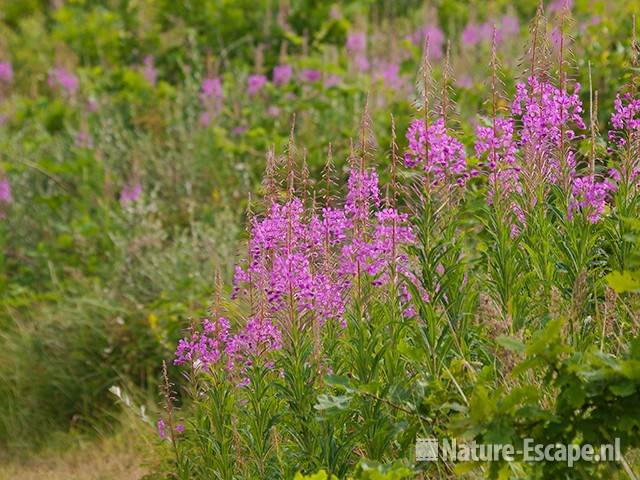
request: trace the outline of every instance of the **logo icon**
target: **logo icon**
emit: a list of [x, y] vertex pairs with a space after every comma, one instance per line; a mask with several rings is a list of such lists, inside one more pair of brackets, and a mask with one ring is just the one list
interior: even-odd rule
[[424, 439], [418, 438], [416, 440], [415, 451], [415, 455], [416, 461], [428, 461], [432, 462], [438, 460], [438, 440], [435, 438], [428, 438]]

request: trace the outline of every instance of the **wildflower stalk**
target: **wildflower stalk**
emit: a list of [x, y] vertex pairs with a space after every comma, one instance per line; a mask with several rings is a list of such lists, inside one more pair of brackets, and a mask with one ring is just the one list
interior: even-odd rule
[[249, 309], [249, 316], [251, 317], [254, 312], [254, 290], [253, 271], [252, 267], [254, 259], [252, 249], [252, 238], [253, 232], [252, 228], [253, 220], [253, 216], [251, 194], [249, 193], [248, 197], [247, 214], [246, 212], [247, 220], [247, 232], [248, 236], [247, 251], [247, 261], [248, 283]]
[[176, 460], [176, 464], [180, 469], [181, 462], [178, 447], [177, 448], [176, 432], [174, 424], [174, 417], [173, 396], [172, 387], [169, 381], [166, 361], [163, 360], [162, 367], [163, 384], [162, 385], [162, 392], [165, 402], [165, 409], [167, 416], [167, 420], [170, 432], [170, 439]]
[[591, 68], [591, 63], [589, 60], [588, 64], [589, 84], [590, 106], [589, 110], [590, 124], [590, 146], [589, 171], [591, 176], [595, 177], [596, 146], [597, 115], [597, 111], [598, 91], [593, 91]]
[[[561, 120], [560, 125], [560, 148], [559, 152], [560, 156], [561, 174], [562, 189], [565, 195], [568, 196], [570, 191], [571, 176], [570, 167], [567, 163], [568, 162], [567, 153], [565, 150], [565, 122]], [[566, 86], [564, 53], [565, 31], [566, 7], [566, 3], [561, 18], [560, 34], [559, 57], [559, 72], [560, 92], [565, 92]], [[562, 120], [564, 118], [564, 102], [561, 102], [560, 107], [560, 115]]]
[[[494, 23], [492, 33], [491, 58], [491, 104], [492, 126], [493, 138], [494, 140], [498, 138], [497, 125], [497, 42], [497, 30]], [[501, 206], [501, 195], [499, 190], [501, 186], [499, 181], [500, 175], [501, 162], [497, 162], [495, 176], [496, 179], [494, 189], [494, 194], [496, 205], [499, 209]], [[496, 159], [495, 142], [492, 140], [490, 153], [493, 159]]]
[[333, 158], [333, 148], [331, 143], [329, 143], [326, 162], [322, 173], [323, 177], [324, 189], [323, 195], [324, 207], [329, 208], [332, 206], [332, 198], [331, 194], [332, 186], [332, 176], [334, 171]]
[[[391, 113], [391, 151], [390, 174], [390, 186], [391, 194], [388, 201], [388, 208], [396, 208], [396, 194], [397, 188], [396, 184], [397, 166], [398, 161], [397, 156], [396, 127], [393, 115]], [[393, 298], [397, 298], [396, 292], [397, 282], [397, 240], [396, 236], [397, 228], [397, 216], [394, 216], [392, 220], [392, 250], [390, 266], [391, 268], [391, 282]]]
[[277, 166], [275, 151], [275, 147], [273, 144], [269, 149], [267, 153], [265, 174], [264, 176], [263, 185], [265, 193], [266, 207], [270, 208], [272, 204], [276, 202], [278, 195], [278, 184], [276, 180]]
[[[430, 142], [428, 133], [429, 131], [429, 84], [430, 66], [428, 58], [429, 52], [429, 35], [425, 37], [424, 49], [422, 71], [423, 118], [425, 130], [425, 161], [427, 164], [430, 160]], [[427, 177], [423, 185], [428, 189], [430, 188], [430, 181]]]
[[450, 42], [447, 42], [447, 47], [444, 64], [442, 70], [442, 74], [443, 76], [442, 81], [441, 102], [442, 116], [446, 132], [448, 122], [447, 121], [449, 106], [449, 86], [450, 64]]
[[303, 156], [300, 174], [301, 188], [302, 192], [301, 195], [301, 199], [304, 207], [305, 205], [306, 207], [309, 194], [309, 169], [307, 161], [307, 152], [306, 147], [303, 151]]
[[288, 200], [291, 200], [295, 193], [295, 132], [296, 116], [294, 112], [292, 117], [292, 121], [288, 143], [287, 152], [286, 169], [287, 177], [286, 175], [287, 185], [287, 196]]

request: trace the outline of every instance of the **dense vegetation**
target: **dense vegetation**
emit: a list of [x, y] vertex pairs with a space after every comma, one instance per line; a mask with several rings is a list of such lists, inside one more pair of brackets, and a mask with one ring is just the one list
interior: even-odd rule
[[[58, 432], [110, 428], [116, 408], [131, 410], [159, 431], [158, 450], [165, 461], [154, 475], [161, 478], [325, 478], [455, 477], [608, 478], [637, 471], [640, 386], [639, 302], [640, 74], [633, 16], [638, 2], [505, 2], [439, 1], [268, 1], [62, 0], [0, 1], [0, 114], [0, 239], [0, 445], [10, 453], [49, 444]], [[543, 443], [606, 443], [620, 437], [625, 459], [616, 463], [457, 463], [416, 463], [413, 455], [417, 436], [517, 444], [527, 436]]]

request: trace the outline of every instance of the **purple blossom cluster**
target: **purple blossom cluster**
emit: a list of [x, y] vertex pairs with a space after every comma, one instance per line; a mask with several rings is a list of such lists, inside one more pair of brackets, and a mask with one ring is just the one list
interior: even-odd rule
[[137, 202], [140, 198], [142, 193], [142, 188], [140, 182], [135, 181], [131, 181], [122, 188], [120, 195], [120, 203], [123, 207], [131, 203]]
[[584, 177], [578, 177], [573, 179], [572, 192], [572, 197], [568, 206], [568, 217], [570, 221], [573, 217], [574, 212], [581, 210], [582, 212], [591, 223], [597, 223], [605, 209], [607, 194], [613, 188], [612, 185], [605, 181], [598, 182], [593, 176], [586, 176]]
[[309, 68], [305, 68], [300, 71], [299, 76], [300, 81], [304, 83], [314, 83], [320, 81], [322, 77], [322, 73], [318, 70]]
[[6, 177], [0, 177], [0, 220], [6, 218], [6, 208], [13, 202], [13, 198], [11, 189], [11, 185]]
[[640, 133], [640, 98], [634, 98], [629, 92], [622, 96], [618, 94], [614, 102], [614, 111], [611, 118], [611, 124], [615, 130], [610, 131], [609, 138], [615, 141], [620, 145], [623, 145], [627, 142], [625, 136], [620, 134], [623, 132], [627, 134]]
[[[577, 85], [571, 94], [546, 81], [531, 77], [527, 83], [518, 83], [511, 110], [515, 118], [496, 117], [487, 125], [476, 126], [475, 154], [480, 158], [480, 166], [487, 176], [488, 190], [488, 203], [492, 203], [498, 193], [508, 208], [512, 224], [512, 236], [517, 236], [527, 221], [522, 206], [526, 203], [522, 197], [524, 189], [523, 171], [527, 170], [529, 178], [532, 168], [538, 174], [542, 174], [542, 181], [551, 184], [556, 183], [563, 174], [568, 186], [567, 218], [572, 220], [579, 211], [592, 223], [598, 222], [604, 212], [608, 195], [617, 189], [617, 183], [623, 178], [636, 178], [640, 171], [636, 164], [632, 168], [622, 165], [610, 169], [608, 178], [597, 180], [593, 172], [580, 176], [577, 172], [575, 156], [571, 143], [577, 136], [577, 131], [586, 128], [582, 119], [582, 105], [578, 95], [581, 86]], [[627, 138], [635, 132], [640, 132], [640, 103], [628, 94], [623, 97], [617, 96], [611, 122], [614, 129], [608, 133], [616, 147], [624, 146]], [[515, 129], [516, 117], [519, 121], [519, 127]]]
[[79, 82], [78, 77], [64, 68], [60, 67], [54, 69], [49, 73], [48, 84], [51, 88], [60, 89], [65, 94], [69, 96], [74, 96], [78, 90], [79, 86]]
[[[168, 438], [167, 427], [166, 423], [163, 418], [158, 418], [156, 423], [156, 427], [158, 435], [161, 440], [165, 440]], [[179, 424], [175, 426], [175, 431], [180, 434], [183, 433], [185, 428], [183, 424]]]
[[493, 125], [485, 126], [477, 126], [476, 133], [475, 153], [479, 156], [486, 154], [486, 166], [491, 170], [495, 170], [499, 164], [511, 165], [515, 164], [517, 148], [514, 136], [514, 123], [512, 119], [498, 117], [494, 120]]
[[174, 363], [178, 365], [188, 364], [195, 368], [210, 372], [219, 367], [232, 374], [239, 374], [243, 381], [247, 369], [258, 359], [262, 358], [269, 352], [279, 349], [281, 344], [280, 331], [268, 321], [252, 318], [234, 334], [231, 333], [231, 327], [229, 322], [225, 317], [219, 316], [217, 320], [203, 319], [200, 331], [193, 330], [190, 336], [180, 340], [176, 349]]
[[248, 77], [247, 82], [247, 93], [249, 97], [253, 97], [258, 94], [267, 83], [268, 81], [267, 77], [263, 75], [259, 74], [253, 74]]
[[388, 88], [395, 91], [403, 90], [406, 87], [407, 83], [400, 75], [400, 66], [398, 63], [390, 62], [378, 62], [376, 65], [376, 71], [374, 78], [381, 81]]
[[286, 85], [290, 82], [293, 73], [291, 65], [285, 64], [281, 64], [274, 67], [273, 72], [273, 81], [274, 85], [278, 86], [282, 86]]
[[0, 178], [0, 203], [9, 204], [13, 202], [13, 198], [10, 184], [7, 178]]
[[571, 175], [575, 175], [575, 153], [569, 149], [566, 153], [558, 151], [562, 144], [571, 140], [576, 136], [576, 130], [586, 129], [581, 116], [583, 110], [581, 101], [579, 97], [580, 84], [576, 83], [572, 93], [562, 90], [551, 83], [531, 76], [526, 83], [521, 82], [516, 85], [516, 94], [512, 104], [512, 113], [520, 119], [522, 126], [519, 131], [519, 146], [528, 148], [540, 156], [546, 158], [543, 175], [551, 183], [556, 183], [563, 173], [567, 172]]
[[485, 168], [488, 178], [488, 200], [491, 204], [497, 192], [502, 196], [521, 191], [519, 182], [520, 168], [516, 163], [518, 150], [515, 139], [514, 122], [511, 118], [498, 117], [493, 120], [492, 125], [486, 126], [478, 125], [476, 131], [475, 154], [482, 159], [478, 165]]
[[369, 70], [370, 64], [367, 54], [367, 38], [365, 32], [353, 31], [348, 34], [345, 47], [357, 70], [361, 72], [365, 72]]
[[8, 84], [13, 81], [13, 68], [11, 62], [7, 61], [0, 61], [0, 82]]
[[[346, 198], [343, 207], [324, 207], [321, 212], [308, 211], [299, 197], [292, 196], [285, 202], [272, 201], [263, 217], [251, 219], [247, 258], [235, 270], [233, 298], [242, 297], [249, 302], [250, 314], [245, 324], [233, 335], [229, 323], [223, 316], [214, 321], [204, 319], [201, 330], [181, 340], [177, 348], [175, 364], [188, 363], [209, 368], [221, 366], [229, 373], [239, 372], [240, 383], [246, 382], [245, 371], [259, 359], [265, 366], [273, 366], [268, 353], [280, 349], [283, 341], [281, 332], [308, 328], [311, 321], [321, 326], [330, 320], [345, 326], [344, 312], [350, 295], [367, 277], [375, 287], [398, 283], [399, 274], [410, 274], [408, 257], [402, 248], [416, 240], [407, 216], [390, 207], [382, 208], [376, 170], [354, 165], [350, 170]], [[409, 301], [406, 287], [401, 296], [401, 301]]]
[[520, 30], [520, 26], [517, 16], [506, 14], [495, 21], [490, 20], [482, 23], [468, 22], [460, 35], [460, 42], [463, 46], [471, 48], [483, 43], [490, 44], [493, 37], [494, 28], [495, 28], [496, 42], [501, 44], [507, 37], [512, 37], [518, 34]]
[[405, 165], [410, 168], [421, 167], [429, 177], [432, 184], [449, 186], [458, 185], [464, 185], [470, 174], [467, 170], [465, 151], [462, 143], [454, 137], [448, 134], [443, 117], [439, 118], [427, 128], [423, 119], [415, 119], [410, 125], [407, 131], [408, 148], [404, 157]]
[[469, 22], [465, 27], [461, 34], [460, 38], [462, 45], [466, 46], [473, 47], [483, 42], [488, 43], [491, 41], [493, 33], [493, 25], [487, 22], [480, 24]]
[[406, 214], [401, 214], [393, 208], [381, 208], [377, 174], [375, 170], [354, 167], [350, 171], [348, 182], [348, 191], [344, 208], [344, 217], [347, 221], [341, 224], [342, 230], [340, 236], [345, 239], [340, 247], [338, 263], [338, 273], [345, 283], [350, 285], [364, 273], [372, 278], [374, 285], [381, 286], [391, 282], [393, 273], [408, 272], [408, 259], [399, 247], [414, 243], [415, 237]]
[[366, 51], [367, 43], [366, 34], [363, 32], [353, 31], [348, 34], [345, 46], [348, 52], [361, 53]]
[[618, 94], [614, 102], [614, 111], [611, 118], [612, 129], [607, 133], [612, 145], [612, 149], [617, 151], [621, 159], [620, 163], [612, 167], [609, 172], [611, 179], [610, 183], [615, 187], [621, 182], [629, 187], [640, 188], [640, 158], [636, 153], [638, 143], [640, 139], [640, 100], [628, 92], [622, 95]]
[[157, 82], [157, 70], [155, 66], [155, 61], [153, 57], [149, 55], [144, 58], [143, 63], [143, 75], [145, 79], [151, 86], [155, 86]]
[[414, 44], [422, 48], [428, 41], [428, 50], [427, 54], [430, 60], [437, 61], [443, 58], [444, 54], [445, 35], [441, 28], [436, 25], [426, 25], [407, 37]]
[[223, 91], [222, 82], [219, 77], [208, 77], [203, 80], [199, 97], [203, 110], [200, 119], [201, 126], [208, 126], [213, 116], [220, 110], [223, 97]]

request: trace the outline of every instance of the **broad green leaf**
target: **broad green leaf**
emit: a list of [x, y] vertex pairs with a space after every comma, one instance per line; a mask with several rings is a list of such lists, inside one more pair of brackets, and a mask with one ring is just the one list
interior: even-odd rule
[[623, 272], [617, 272], [617, 271], [609, 274], [605, 277], [610, 286], [618, 293], [633, 292], [640, 290], [640, 277], [637, 273]]

